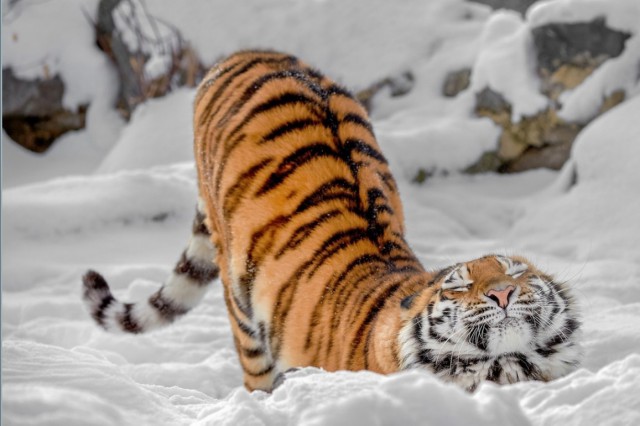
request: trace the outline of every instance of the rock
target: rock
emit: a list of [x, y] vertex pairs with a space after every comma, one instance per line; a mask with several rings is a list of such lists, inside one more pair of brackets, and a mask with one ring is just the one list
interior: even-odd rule
[[15, 76], [11, 68], [6, 68], [2, 70], [3, 94], [3, 116], [8, 115], [21, 115], [37, 117], [44, 117], [49, 116], [62, 109], [61, 103], [64, 91], [64, 85], [62, 79], [57, 75], [50, 79], [29, 81], [20, 79]]
[[489, 6], [493, 9], [508, 9], [517, 11], [524, 15], [526, 11], [531, 5], [538, 0], [467, 0], [472, 2], [484, 4]]
[[[124, 2], [120, 0], [100, 0], [97, 18], [95, 23], [96, 39], [97, 44], [110, 58], [118, 70], [120, 85], [117, 106], [124, 118], [128, 119], [137, 105], [148, 99], [162, 96], [175, 88], [185, 86], [193, 87], [201, 80], [207, 69], [201, 62], [189, 44], [185, 42], [177, 28], [148, 15], [145, 8], [137, 1]], [[132, 47], [125, 43], [125, 34], [134, 34], [139, 45]], [[128, 18], [125, 22], [113, 18], [115, 13], [121, 12], [120, 7], [125, 7]]]
[[[467, 171], [474, 172], [490, 170], [508, 172], [517, 172], [540, 167], [559, 169], [569, 157], [573, 140], [587, 123], [569, 123], [557, 116], [561, 106], [557, 101], [561, 92], [577, 87], [598, 67], [607, 60], [621, 54], [630, 35], [607, 27], [603, 17], [590, 22], [570, 23], [553, 23], [537, 27], [532, 30], [537, 62], [537, 71], [541, 81], [540, 91], [549, 98], [548, 108], [512, 123], [512, 107], [502, 95], [488, 87], [477, 93], [475, 111], [477, 115], [487, 117], [503, 128], [495, 153], [488, 153]], [[624, 100], [626, 94], [622, 91], [616, 91], [607, 96], [601, 104], [598, 116]]]
[[498, 171], [503, 164], [503, 161], [499, 159], [495, 152], [485, 152], [478, 161], [474, 164], [470, 166], [464, 171], [465, 173], [474, 174], [490, 172]]
[[445, 81], [443, 85], [443, 95], [447, 97], [454, 97], [459, 93], [467, 89], [470, 83], [471, 69], [469, 68], [464, 68], [459, 70], [451, 72], [445, 77]]
[[507, 114], [506, 120], [510, 120], [511, 106], [504, 98], [501, 94], [488, 87], [486, 87], [476, 94], [476, 112], [478, 115], [487, 116]]
[[371, 111], [371, 107], [372, 99], [381, 91], [388, 88], [390, 91], [390, 97], [397, 97], [407, 95], [412, 90], [415, 83], [415, 79], [413, 73], [409, 70], [398, 75], [385, 78], [376, 82], [375, 82], [368, 87], [360, 91], [355, 94], [356, 98], [364, 105], [367, 111]]
[[504, 166], [502, 172], [514, 173], [537, 168], [548, 168], [554, 170], [560, 170], [570, 156], [573, 139], [556, 144], [538, 148], [534, 147], [530, 147], [518, 158]]
[[537, 62], [537, 71], [542, 80], [541, 91], [555, 101], [562, 91], [576, 87], [599, 66], [606, 60], [620, 55], [624, 49], [625, 42], [630, 37], [629, 33], [614, 30], [607, 27], [604, 18], [598, 18], [590, 22], [572, 23], [554, 23], [541, 26], [532, 29], [533, 40]]
[[[527, 166], [540, 167], [546, 158], [554, 161], [545, 166], [555, 169], [562, 165], [568, 159], [569, 151], [552, 148], [556, 145], [562, 145], [571, 144], [583, 126], [579, 124], [566, 122], [559, 117], [555, 108], [550, 107], [532, 116], [524, 117], [519, 121], [512, 122], [511, 117], [512, 107], [502, 96], [488, 87], [476, 94], [476, 115], [490, 118], [503, 128], [495, 155], [490, 162], [486, 158], [482, 158], [468, 170], [472, 172], [487, 171], [487, 167], [492, 166], [494, 171], [523, 171]], [[522, 162], [516, 167], [511, 165], [529, 152], [534, 152], [528, 155], [531, 159]]]
[[616, 106], [624, 101], [626, 97], [624, 90], [618, 90], [613, 92], [603, 100], [603, 102], [599, 109], [598, 114], [599, 115], [603, 114]]
[[62, 102], [64, 91], [64, 84], [61, 78], [56, 75], [49, 79], [23, 80], [15, 76], [11, 68], [5, 68], [2, 72], [3, 98], [3, 128], [12, 139], [24, 147], [34, 152], [40, 153], [46, 151], [57, 138], [68, 131], [77, 130], [84, 128], [87, 105], [79, 105], [76, 111], [71, 111], [63, 107]]

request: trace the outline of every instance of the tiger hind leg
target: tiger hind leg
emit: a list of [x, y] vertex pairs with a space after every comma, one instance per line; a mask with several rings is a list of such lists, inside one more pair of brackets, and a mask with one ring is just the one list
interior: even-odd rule
[[192, 309], [202, 300], [208, 288], [208, 284], [219, 276], [219, 268], [214, 262], [216, 250], [211, 240], [211, 234], [205, 223], [206, 216], [200, 201], [196, 212], [190, 241], [170, 276], [160, 289], [150, 296], [146, 302], [132, 303], [122, 303], [114, 298], [105, 279], [97, 272], [90, 270], [83, 276], [83, 300], [87, 309], [98, 325], [108, 331], [118, 331], [132, 333], [141, 333], [166, 326]]

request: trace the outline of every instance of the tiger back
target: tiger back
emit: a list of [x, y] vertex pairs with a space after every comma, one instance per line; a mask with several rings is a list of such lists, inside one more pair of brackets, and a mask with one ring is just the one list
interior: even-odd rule
[[410, 293], [414, 287], [429, 278], [405, 243], [402, 209], [395, 182], [375, 140], [365, 109], [346, 90], [291, 56], [268, 52], [242, 52], [216, 65], [200, 86], [195, 105], [195, 150], [200, 192], [218, 251], [217, 256], [235, 341], [248, 388], [270, 388], [275, 375], [292, 367], [314, 365], [328, 370], [365, 368], [383, 372], [397, 365], [392, 347], [384, 351], [371, 351], [371, 331], [376, 322], [376, 313], [385, 303]]

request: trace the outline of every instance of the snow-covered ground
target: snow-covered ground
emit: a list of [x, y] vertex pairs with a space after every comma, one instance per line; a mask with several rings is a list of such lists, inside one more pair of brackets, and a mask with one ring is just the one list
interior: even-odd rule
[[[537, 6], [524, 19], [461, 0], [354, 1], [232, 0], [173, 2], [169, 0], [147, 2], [149, 12], [177, 26], [207, 62], [241, 47], [271, 47], [293, 52], [352, 88], [359, 89], [378, 79], [412, 68], [417, 84], [408, 96], [392, 99], [383, 94], [374, 103], [374, 127], [400, 184], [412, 247], [427, 267], [436, 267], [494, 252], [524, 254], [571, 285], [583, 310], [585, 358], [580, 370], [553, 383], [524, 383], [508, 386], [482, 385], [473, 396], [417, 370], [383, 377], [369, 372], [327, 373], [310, 367], [295, 373], [271, 395], [244, 390], [219, 284], [213, 286], [201, 306], [169, 328], [143, 336], [108, 335], [97, 328], [80, 305], [80, 276], [89, 266], [104, 273], [118, 298], [137, 301], [154, 291], [173, 266], [188, 238], [196, 195], [195, 173], [191, 156], [191, 88], [140, 105], [127, 125], [110, 108], [116, 89], [115, 74], [93, 43], [84, 12], [94, 13], [98, 1], [88, 0], [22, 1], [3, 11], [3, 61], [25, 77], [41, 75], [43, 65], [61, 74], [68, 87], [65, 103], [92, 101], [85, 130], [63, 136], [44, 157], [22, 152], [3, 132], [2, 257], [2, 421], [9, 425], [167, 425], [190, 424], [240, 425], [501, 424], [526, 425], [640, 425], [640, 181], [640, 97], [637, 71], [640, 37], [640, 7], [636, 0], [557, 0]], [[464, 175], [456, 173], [495, 145], [499, 130], [489, 120], [472, 117], [473, 89], [494, 81], [514, 105], [514, 114], [528, 114], [542, 107], [528, 53], [509, 57], [514, 48], [531, 49], [525, 30], [536, 23], [590, 19], [603, 13], [612, 27], [632, 32], [626, 53], [599, 68], [583, 85], [565, 95], [566, 117], [588, 117], [597, 101], [615, 89], [625, 88], [628, 101], [592, 122], [576, 140], [571, 160], [561, 172], [538, 170], [516, 175]], [[440, 88], [446, 72], [474, 65], [472, 89], [452, 99], [441, 97]], [[410, 182], [418, 168], [445, 170], [418, 186]], [[507, 64], [511, 72], [495, 77]]]

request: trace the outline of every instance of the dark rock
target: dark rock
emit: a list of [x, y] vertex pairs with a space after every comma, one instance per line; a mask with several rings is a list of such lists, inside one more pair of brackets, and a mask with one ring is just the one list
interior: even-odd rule
[[497, 113], [508, 112], [510, 115], [511, 106], [500, 93], [497, 92], [486, 86], [482, 91], [476, 93], [476, 110], [479, 115], [486, 115], [486, 113]]
[[532, 32], [537, 61], [537, 70], [541, 80], [541, 91], [553, 100], [557, 100], [562, 92], [576, 87], [605, 61], [621, 54], [624, 49], [624, 45], [630, 34], [608, 28], [604, 18], [598, 18], [590, 22], [574, 23], [553, 23], [534, 28]]
[[485, 152], [478, 161], [474, 164], [470, 166], [464, 171], [465, 173], [474, 174], [490, 172], [494, 172], [500, 170], [504, 163], [498, 156], [496, 152]]
[[406, 95], [412, 90], [415, 83], [415, 77], [411, 71], [407, 71], [398, 75], [385, 78], [375, 82], [368, 87], [360, 91], [355, 94], [356, 98], [363, 104], [368, 111], [371, 111], [371, 106], [372, 100], [378, 93], [384, 89], [389, 89], [389, 93], [391, 97], [397, 97]]
[[471, 70], [470, 68], [464, 68], [459, 70], [451, 72], [445, 77], [445, 81], [443, 85], [443, 95], [447, 97], [454, 97], [459, 93], [465, 90], [469, 87], [470, 82]]
[[476, 94], [476, 106], [475, 111], [478, 116], [487, 117], [503, 128], [498, 143], [498, 149], [493, 153], [487, 153], [475, 164], [469, 168], [466, 172], [475, 173], [494, 170], [506, 172], [519, 171], [537, 167], [559, 168], [568, 157], [568, 150], [561, 148], [554, 148], [556, 145], [569, 148], [583, 126], [577, 123], [568, 123], [561, 119], [553, 105], [531, 116], [524, 117], [513, 123], [511, 115], [512, 109], [510, 104], [498, 93], [488, 88]]
[[49, 79], [23, 80], [15, 76], [11, 68], [7, 68], [2, 71], [3, 99], [3, 129], [15, 142], [32, 151], [39, 153], [46, 151], [57, 138], [68, 131], [83, 129], [85, 124], [86, 105], [78, 106], [77, 111], [71, 111], [63, 107], [62, 102], [64, 91], [64, 84], [61, 78], [57, 75]]
[[537, 168], [546, 168], [554, 170], [560, 170], [570, 156], [573, 139], [550, 145], [546, 145], [542, 147], [529, 147], [520, 157], [509, 163], [504, 165], [501, 171], [511, 173], [515, 173]]
[[423, 183], [434, 175], [434, 171], [432, 170], [427, 170], [423, 168], [420, 168], [417, 172], [415, 176], [413, 177], [412, 182], [416, 183], [421, 184]]
[[3, 112], [3, 116], [8, 115], [21, 115], [37, 117], [45, 117], [53, 114], [62, 109], [62, 99], [64, 91], [64, 84], [61, 78], [57, 75], [52, 78], [43, 80], [23, 80], [16, 77], [11, 68], [4, 68], [2, 72], [3, 94], [2, 92]]
[[592, 65], [594, 61], [601, 63], [605, 60], [620, 55], [624, 49], [625, 42], [630, 37], [629, 33], [619, 31], [608, 28], [604, 18], [598, 18], [590, 22], [576, 23], [553, 23], [537, 27], [532, 29], [533, 40], [536, 53], [538, 70], [543, 75], [548, 75], [554, 72], [564, 65], [569, 64], [580, 67], [586, 67]]
[[508, 9], [517, 11], [524, 15], [524, 14], [529, 7], [538, 0], [467, 0], [472, 2], [484, 4], [489, 6], [493, 9]]

